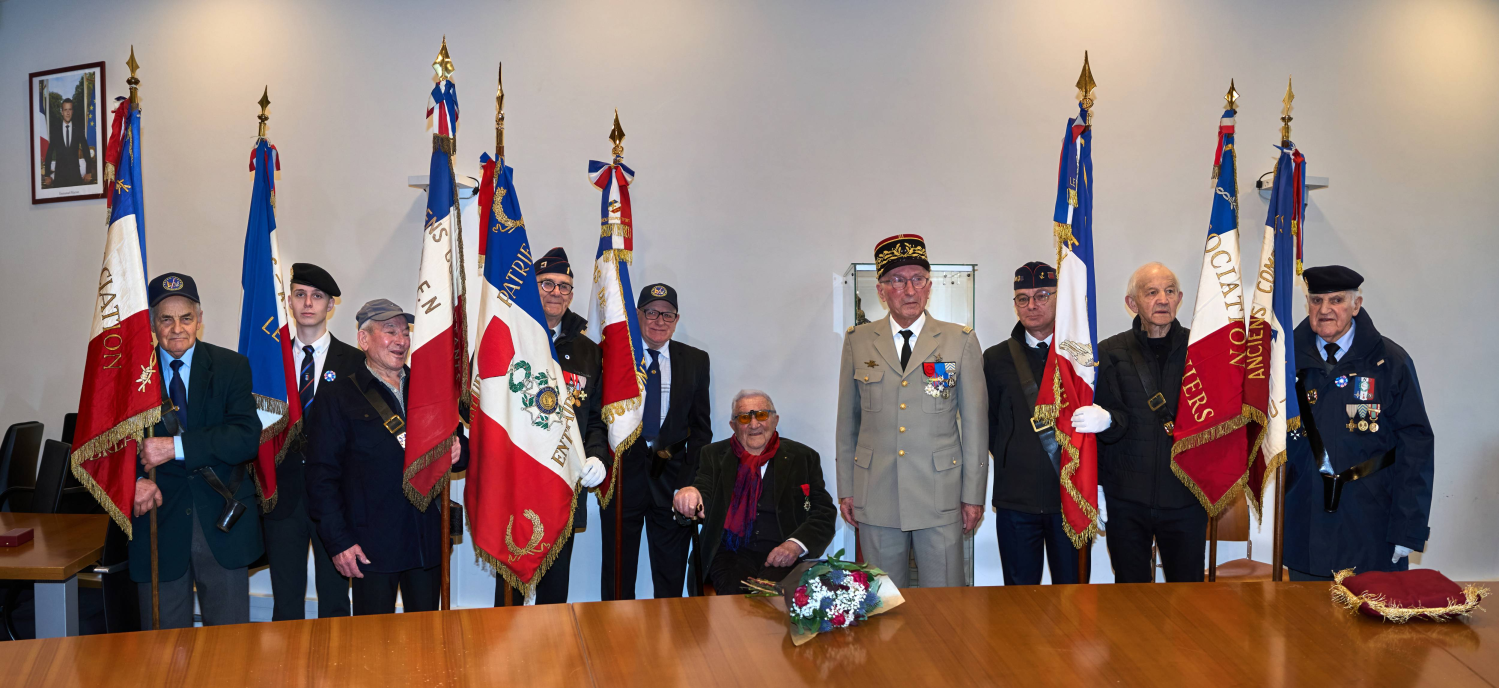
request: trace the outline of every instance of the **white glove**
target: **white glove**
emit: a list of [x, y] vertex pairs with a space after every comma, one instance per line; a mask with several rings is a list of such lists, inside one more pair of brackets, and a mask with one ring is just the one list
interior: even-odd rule
[[1075, 430], [1085, 433], [1097, 433], [1108, 429], [1112, 424], [1111, 415], [1103, 408], [1097, 405], [1090, 405], [1076, 410], [1070, 420]]
[[1100, 526], [1104, 526], [1107, 521], [1107, 514], [1105, 498], [1103, 487], [1099, 485], [1097, 494], [1098, 506], [1098, 519]]
[[595, 457], [587, 457], [583, 465], [581, 477], [582, 487], [590, 489], [596, 487], [603, 482], [606, 475], [606, 468], [603, 462], [599, 459]]
[[1397, 563], [1402, 558], [1408, 557], [1413, 551], [1412, 549], [1404, 546], [1396, 545], [1394, 548], [1392, 559], [1392, 563]]

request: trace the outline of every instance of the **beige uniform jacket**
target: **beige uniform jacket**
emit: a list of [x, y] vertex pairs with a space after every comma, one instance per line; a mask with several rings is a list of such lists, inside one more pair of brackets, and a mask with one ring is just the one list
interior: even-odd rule
[[[972, 329], [927, 317], [905, 370], [901, 370], [890, 317], [851, 328], [845, 338], [840, 369], [836, 457], [838, 498], [853, 497], [857, 522], [909, 531], [951, 524], [960, 520], [960, 503], [984, 505], [987, 481], [987, 397], [981, 347]], [[947, 397], [928, 393], [932, 380], [924, 372], [925, 362], [956, 363]]]

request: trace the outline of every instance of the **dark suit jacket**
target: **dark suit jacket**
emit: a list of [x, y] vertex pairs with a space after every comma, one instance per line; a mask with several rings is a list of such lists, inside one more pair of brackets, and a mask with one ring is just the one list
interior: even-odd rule
[[[1061, 513], [1059, 476], [1046, 454], [1030, 421], [1033, 410], [1022, 388], [1007, 339], [984, 351], [984, 378], [988, 388], [989, 410], [989, 450], [993, 457], [995, 474], [992, 503], [995, 507], [1035, 514]], [[1045, 354], [1027, 345], [1023, 326], [1017, 323], [1010, 338], [1019, 342], [1028, 359], [1020, 363], [1030, 367], [1034, 379], [1040, 383], [1045, 363]]]
[[[75, 108], [75, 115], [72, 125], [72, 135], [68, 145], [64, 145], [60, 119], [52, 132], [47, 151], [47, 171], [52, 177], [51, 188], [84, 185], [78, 166], [78, 160], [86, 161], [86, 172], [96, 173], [87, 143], [87, 127], [77, 115], [78, 108]], [[52, 162], [56, 163], [53, 170]]]
[[[669, 446], [686, 440], [685, 449], [676, 453], [666, 463], [662, 474], [649, 481], [652, 500], [656, 506], [670, 508], [674, 491], [691, 485], [698, 472], [699, 453], [712, 439], [710, 399], [710, 359], [705, 351], [674, 340], [668, 343], [671, 366], [671, 387], [667, 413], [662, 422], [657, 442], [658, 446]], [[650, 453], [644, 442], [636, 442], [627, 453], [632, 460], [625, 470], [650, 470], [652, 463]]]
[[[306, 471], [308, 510], [328, 553], [333, 557], [358, 543], [371, 564], [359, 564], [362, 571], [389, 573], [438, 566], [441, 561], [441, 507], [435, 499], [424, 512], [411, 503], [403, 491], [404, 448], [386, 428], [379, 413], [365, 396], [365, 389], [376, 389], [392, 410], [405, 419], [403, 407], [362, 363], [353, 374], [322, 385], [310, 413]], [[459, 433], [464, 455], [453, 470], [465, 470], [467, 460], [467, 439]]]
[[[278, 497], [276, 507], [263, 517], [272, 520], [281, 520], [289, 517], [303, 500], [306, 490], [305, 470], [308, 421], [304, 413], [301, 430], [291, 441], [292, 445], [276, 468]], [[313, 406], [320, 404], [321, 392], [329, 383], [322, 379], [326, 371], [333, 371], [336, 379], [347, 377], [364, 368], [364, 352], [329, 335], [331, 340], [322, 369], [315, 371], [321, 381], [318, 386], [319, 393], [314, 396]]]
[[1158, 390], [1167, 402], [1170, 417], [1174, 417], [1185, 368], [1189, 331], [1174, 320], [1168, 334], [1170, 352], [1165, 365], [1161, 367], [1150, 348], [1138, 315], [1131, 329], [1099, 342], [1099, 367], [1094, 403], [1106, 409], [1112, 417], [1112, 426], [1097, 435], [1099, 480], [1108, 499], [1122, 499], [1157, 508], [1181, 508], [1200, 504], [1196, 498], [1171, 469], [1172, 436], [1168, 435], [1155, 411], [1150, 410], [1146, 393], [1129, 349], [1129, 339], [1133, 338], [1152, 373]]
[[[1421, 552], [1430, 534], [1429, 517], [1433, 493], [1434, 437], [1413, 363], [1404, 348], [1379, 333], [1366, 307], [1356, 317], [1352, 347], [1330, 367], [1318, 350], [1322, 342], [1304, 319], [1293, 333], [1298, 378], [1317, 402], [1300, 408], [1303, 430], [1290, 433], [1287, 444], [1287, 479], [1284, 563], [1292, 569], [1325, 576], [1347, 567], [1359, 572], [1407, 570], [1409, 558], [1390, 562], [1396, 544]], [[1395, 464], [1362, 479], [1344, 485], [1337, 513], [1326, 513], [1318, 458], [1313, 456], [1305, 427], [1307, 414], [1312, 414], [1335, 473], [1395, 450]], [[1360, 405], [1378, 405], [1377, 429], [1348, 428]], [[1367, 399], [1358, 398], [1359, 378], [1369, 378]]]
[[[782, 532], [782, 541], [795, 538], [807, 548], [806, 558], [818, 558], [832, 541], [837, 513], [831, 496], [826, 489], [818, 453], [806, 445], [781, 437], [778, 450], [772, 459], [768, 473], [772, 476], [777, 518]], [[703, 570], [711, 570], [711, 562], [721, 545], [727, 513], [737, 475], [738, 460], [732, 449], [730, 439], [706, 445], [700, 452], [700, 466], [693, 485], [702, 494], [704, 518], [698, 546], [708, 555], [703, 558]], [[803, 495], [801, 485], [809, 486], [810, 495]], [[810, 497], [810, 509], [805, 508]]]
[[[602, 398], [601, 389], [602, 353], [600, 347], [583, 333], [587, 327], [587, 320], [569, 310], [564, 313], [555, 344], [561, 368], [564, 372], [582, 377], [585, 396], [582, 404], [575, 407], [575, 413], [586, 455], [607, 462], [610, 456], [606, 426], [602, 418]], [[587, 499], [580, 498], [575, 501], [574, 532], [583, 532], [587, 526]]]
[[[248, 359], [235, 352], [200, 341], [196, 344], [188, 385], [188, 415], [182, 438], [184, 462], [169, 461], [157, 468], [157, 484], [162, 493], [163, 505], [157, 509], [159, 571], [162, 582], [176, 580], [187, 572], [191, 540], [191, 519], [195, 514], [217, 563], [231, 569], [247, 566], [262, 554], [263, 546], [254, 481], [241, 466], [256, 458], [261, 428], [254, 400]], [[197, 471], [203, 468], [211, 469], [227, 487], [240, 474], [244, 475], [234, 495], [248, 510], [227, 534], [214, 525], [224, 510], [224, 499], [207, 484]], [[134, 537], [130, 543], [131, 579], [137, 582], [150, 582], [150, 537]], [[137, 534], [149, 534], [149, 515], [134, 518], [132, 524]], [[153, 429], [156, 437], [168, 437], [166, 427], [159, 422]], [[158, 379], [165, 383], [167, 377], [158, 371]], [[146, 475], [137, 462], [138, 476]]]

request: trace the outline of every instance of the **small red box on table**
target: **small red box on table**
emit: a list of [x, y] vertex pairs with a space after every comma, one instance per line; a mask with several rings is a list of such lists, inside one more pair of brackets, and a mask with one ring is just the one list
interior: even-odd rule
[[0, 535], [0, 546], [7, 547], [15, 547], [30, 541], [33, 539], [33, 528], [14, 528]]

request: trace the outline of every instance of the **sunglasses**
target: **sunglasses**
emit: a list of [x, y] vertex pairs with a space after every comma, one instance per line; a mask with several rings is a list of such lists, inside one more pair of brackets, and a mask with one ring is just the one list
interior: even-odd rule
[[739, 414], [733, 418], [741, 425], [746, 425], [753, 420], [764, 422], [768, 420], [772, 415], [776, 415], [774, 410], [757, 410]]

